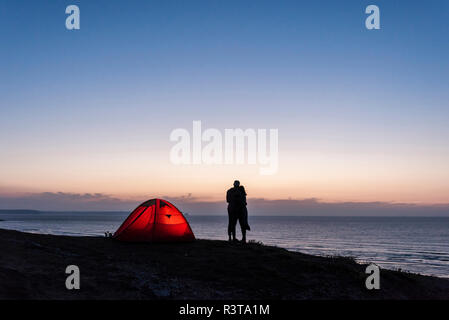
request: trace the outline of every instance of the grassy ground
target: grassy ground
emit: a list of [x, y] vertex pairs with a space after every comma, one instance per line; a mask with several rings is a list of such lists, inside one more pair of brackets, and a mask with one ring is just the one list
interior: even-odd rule
[[[235, 244], [224, 241], [198, 240], [192, 243], [152, 244], [142, 244], [122, 243], [111, 239], [98, 237], [74, 237], [30, 234], [5, 230], [0, 231], [0, 299], [9, 299], [449, 299], [449, 280], [395, 271], [381, 270], [381, 290], [366, 290], [365, 285], [365, 266], [358, 264], [349, 258], [312, 256], [258, 244]], [[67, 290], [65, 286], [65, 267], [72, 264], [79, 266], [81, 273], [81, 290]]]

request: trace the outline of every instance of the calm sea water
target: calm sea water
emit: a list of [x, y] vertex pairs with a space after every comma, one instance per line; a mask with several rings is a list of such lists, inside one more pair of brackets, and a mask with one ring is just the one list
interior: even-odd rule
[[[424, 217], [253, 217], [249, 218], [252, 230], [248, 236], [248, 240], [254, 240], [295, 251], [317, 255], [336, 255], [351, 256], [362, 262], [374, 262], [385, 268], [394, 269], [399, 268], [409, 271], [449, 278], [449, 217], [428, 218]], [[0, 228], [11, 229], [29, 232], [80, 236], [85, 235], [104, 235], [105, 231], [114, 232], [129, 213], [41, 213], [33, 214], [0, 214]], [[227, 239], [227, 216], [189, 216], [188, 220], [197, 238], [210, 239]]]

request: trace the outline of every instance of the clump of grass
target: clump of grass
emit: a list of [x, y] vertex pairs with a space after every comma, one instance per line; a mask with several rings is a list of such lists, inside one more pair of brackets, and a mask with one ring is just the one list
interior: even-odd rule
[[249, 240], [248, 243], [251, 244], [260, 246], [264, 246], [263, 242], [261, 241], [253, 240]]
[[326, 255], [325, 257], [335, 260], [345, 261], [357, 263], [357, 262], [356, 258], [352, 256], [348, 256], [332, 255]]

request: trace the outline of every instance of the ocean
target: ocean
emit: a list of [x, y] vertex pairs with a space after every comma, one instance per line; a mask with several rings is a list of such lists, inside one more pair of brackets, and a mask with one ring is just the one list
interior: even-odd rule
[[[308, 254], [327, 256], [350, 256], [361, 262], [373, 262], [386, 269], [395, 269], [449, 278], [449, 217], [306, 217], [250, 216], [251, 230], [248, 234], [248, 239]], [[77, 236], [104, 236], [105, 231], [114, 232], [129, 214], [122, 212], [40, 212], [38, 213], [28, 213], [0, 214], [0, 228], [11, 229], [28, 232]], [[197, 238], [227, 240], [227, 216], [188, 216], [187, 218]], [[237, 234], [240, 236], [239, 227]]]

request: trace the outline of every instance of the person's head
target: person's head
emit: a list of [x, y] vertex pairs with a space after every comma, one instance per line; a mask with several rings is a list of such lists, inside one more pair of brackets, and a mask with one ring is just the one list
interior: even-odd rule
[[237, 180], [235, 180], [233, 185], [235, 186], [233, 187], [237, 187], [236, 188], [240, 186], [240, 182]]

